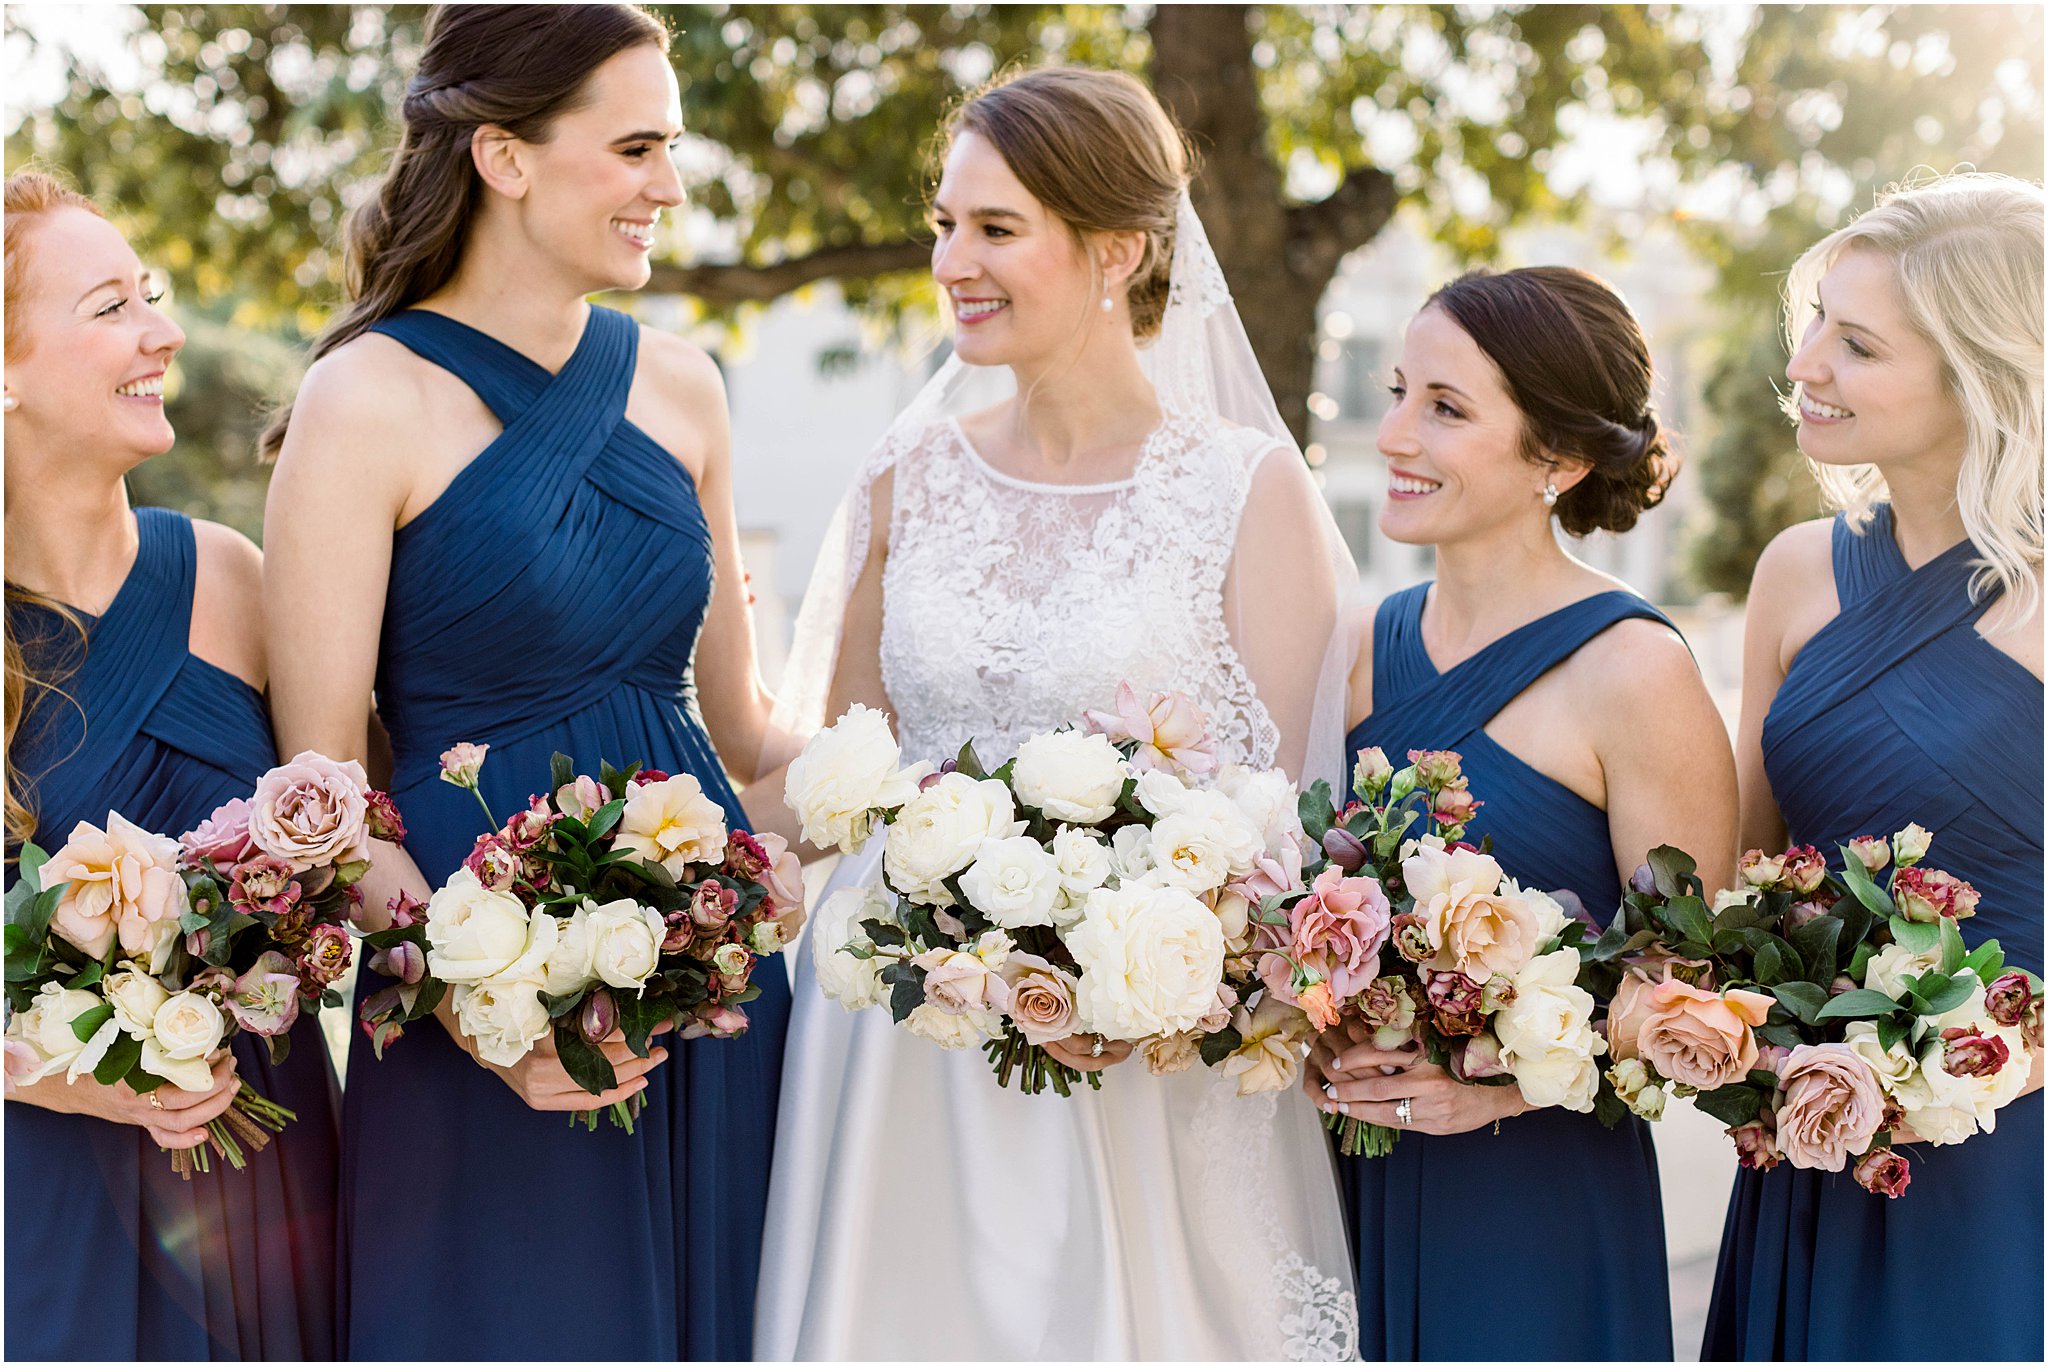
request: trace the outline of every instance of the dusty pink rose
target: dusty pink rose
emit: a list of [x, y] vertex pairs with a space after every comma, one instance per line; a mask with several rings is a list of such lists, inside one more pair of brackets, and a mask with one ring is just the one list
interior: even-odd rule
[[1448, 827], [1462, 827], [1472, 820], [1483, 803], [1475, 799], [1466, 788], [1444, 788], [1435, 793], [1431, 801], [1432, 815], [1438, 824]]
[[1492, 1033], [1486, 1032], [1464, 1040], [1451, 1054], [1451, 1071], [1459, 1080], [1472, 1081], [1507, 1075], [1511, 1070], [1504, 1060], [1500, 1043]]
[[1706, 1091], [1743, 1078], [1756, 1062], [1759, 1050], [1752, 1030], [1764, 1023], [1774, 998], [1754, 991], [1732, 990], [1722, 994], [1700, 990], [1674, 977], [1658, 984], [1651, 992], [1650, 1009], [1637, 1034], [1637, 1051], [1642, 1060], [1667, 1079]]
[[171, 839], [144, 830], [111, 811], [105, 831], [81, 820], [72, 830], [65, 844], [51, 855], [41, 874], [44, 887], [66, 883], [50, 923], [51, 931], [96, 959], [103, 959], [117, 938], [127, 954], [143, 954], [155, 949], [166, 934], [177, 934], [177, 921], [186, 906], [186, 887], [178, 872], [179, 846]]
[[2032, 1002], [2031, 984], [2024, 972], [2014, 971], [2003, 974], [1992, 981], [1986, 990], [1985, 1007], [1988, 1014], [1997, 1023], [2006, 1027], [2020, 1027]]
[[1922, 923], [1933, 923], [1943, 917], [1959, 920], [1973, 916], [1980, 895], [1970, 884], [1943, 871], [1922, 866], [1900, 867], [1894, 875], [1891, 892], [1900, 913], [1906, 919]]
[[1357, 1009], [1361, 1022], [1375, 1031], [1397, 1031], [1405, 1035], [1412, 1029], [1415, 1016], [1415, 1002], [1403, 977], [1384, 976], [1371, 983], [1357, 1000]]
[[1746, 1124], [1729, 1128], [1726, 1133], [1734, 1143], [1740, 1166], [1765, 1173], [1776, 1166], [1781, 1159], [1777, 1148], [1771, 1119], [1766, 1116]]
[[1902, 1195], [1910, 1184], [1911, 1177], [1909, 1160], [1894, 1148], [1873, 1149], [1856, 1162], [1853, 1170], [1854, 1178], [1866, 1191], [1892, 1198]]
[[1784, 1096], [1777, 1108], [1777, 1146], [1795, 1167], [1842, 1172], [1851, 1155], [1862, 1152], [1878, 1129], [1884, 1112], [1883, 1090], [1871, 1065], [1844, 1043], [1795, 1046], [1779, 1075]]
[[366, 795], [366, 827], [370, 838], [395, 843], [404, 840], [407, 829], [395, 804], [386, 792], [372, 789]]
[[235, 981], [232, 989], [223, 997], [223, 1004], [240, 1028], [254, 1034], [267, 1037], [283, 1034], [292, 1028], [300, 1013], [300, 981], [287, 957], [273, 949], [260, 955], [254, 964]]
[[1020, 951], [1008, 954], [999, 970], [1009, 989], [1008, 1016], [1028, 1042], [1040, 1046], [1072, 1035], [1075, 1027], [1073, 995], [1076, 983], [1073, 978], [1041, 957]]
[[1406, 756], [1416, 771], [1416, 780], [1419, 785], [1430, 790], [1464, 785], [1466, 781], [1462, 772], [1462, 760], [1459, 752], [1446, 750], [1410, 750]]
[[1987, 1035], [1974, 1028], [1960, 1026], [1943, 1029], [1940, 1035], [1943, 1045], [1943, 1070], [1953, 1077], [1986, 1077], [1996, 1075], [2007, 1063], [2011, 1052], [2004, 1040], [1995, 1035]]
[[303, 980], [303, 989], [312, 995], [338, 979], [345, 971], [351, 959], [351, 942], [346, 931], [338, 925], [322, 924], [313, 929], [299, 955], [298, 964]]
[[1085, 717], [1091, 729], [1108, 737], [1114, 745], [1133, 740], [1138, 745], [1130, 760], [1136, 769], [1177, 771], [1196, 776], [1214, 771], [1217, 761], [1205, 714], [1188, 696], [1175, 692], [1155, 694], [1149, 701], [1141, 703], [1133, 686], [1126, 681], [1117, 688], [1114, 712], [1088, 711]]
[[1850, 840], [1848, 846], [1850, 853], [1869, 872], [1874, 874], [1883, 870], [1891, 861], [1891, 850], [1888, 841], [1881, 837], [1859, 836]]
[[442, 780], [466, 789], [475, 790], [490, 745], [463, 742], [452, 746], [439, 756], [440, 774]]
[[693, 922], [702, 932], [722, 929], [737, 911], [738, 895], [732, 889], [715, 881], [707, 880], [699, 885], [692, 897], [690, 915]]
[[1007, 1013], [1011, 989], [1005, 979], [974, 954], [940, 947], [915, 956], [910, 961], [925, 969], [924, 989], [926, 1002], [950, 1016], [989, 1010]]
[[1704, 960], [1680, 959], [1661, 952], [1653, 952], [1633, 961], [1623, 976], [1608, 1010], [1605, 1026], [1610, 1060], [1619, 1061], [1638, 1056], [1637, 1038], [1642, 1024], [1651, 1012], [1650, 995], [1658, 983], [1673, 977], [1703, 988], [1712, 986], [1712, 966]]
[[261, 776], [251, 801], [250, 834], [258, 849], [291, 865], [294, 871], [366, 859], [368, 781], [361, 765], [353, 760], [339, 763], [313, 751], [303, 751], [291, 760]]
[[1783, 857], [1782, 882], [1787, 889], [1801, 895], [1812, 894], [1823, 884], [1827, 870], [1825, 860], [1818, 849], [1811, 846], [1799, 845], [1788, 849]]
[[1290, 947], [1298, 960], [1313, 964], [1338, 998], [1350, 998], [1378, 976], [1378, 951], [1387, 942], [1391, 920], [1389, 903], [1378, 881], [1369, 877], [1345, 877], [1341, 868], [1329, 867], [1316, 878], [1307, 897], [1289, 909]]
[[237, 797], [219, 807], [195, 829], [178, 838], [186, 866], [196, 868], [209, 858], [220, 870], [227, 870], [256, 852], [249, 833], [250, 805], [247, 799]]

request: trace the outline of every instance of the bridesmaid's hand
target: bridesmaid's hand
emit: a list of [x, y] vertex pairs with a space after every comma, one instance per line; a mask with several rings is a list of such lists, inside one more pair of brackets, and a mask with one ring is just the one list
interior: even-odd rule
[[[647, 1074], [668, 1057], [668, 1050], [655, 1046], [644, 1059], [633, 1054], [618, 1030], [598, 1046], [613, 1066], [616, 1086], [593, 1096], [572, 1079], [561, 1062], [551, 1034], [544, 1035], [524, 1057], [508, 1068], [478, 1058], [473, 1041], [462, 1034], [454, 1021], [450, 993], [446, 993], [434, 1012], [455, 1042], [481, 1066], [500, 1077], [530, 1108], [541, 1111], [576, 1112], [599, 1110], [643, 1092], [649, 1084]], [[657, 1036], [674, 1028], [670, 1021], [653, 1031]]]
[[[1347, 1050], [1335, 1061], [1338, 1069], [1316, 1102], [1320, 1109], [1388, 1127], [1439, 1135], [1461, 1134], [1531, 1109], [1516, 1086], [1483, 1086], [1459, 1082], [1443, 1069], [1423, 1059], [1414, 1045], [1387, 1052], [1360, 1044]], [[1405, 1125], [1396, 1112], [1399, 1101], [1411, 1102]]]
[[[1046, 1052], [1068, 1067], [1081, 1072], [1093, 1072], [1102, 1070], [1129, 1057], [1133, 1048], [1129, 1042], [1104, 1040], [1092, 1034], [1077, 1034], [1042, 1045]], [[1094, 1050], [1099, 1045], [1101, 1050], [1099, 1056]]]
[[143, 1127], [160, 1146], [167, 1149], [193, 1149], [207, 1140], [206, 1126], [225, 1112], [242, 1086], [233, 1053], [224, 1051], [213, 1064], [211, 1088], [204, 1092], [187, 1092], [167, 1083], [146, 1094], [138, 1094], [123, 1081], [104, 1086], [87, 1074], [68, 1084], [62, 1074], [53, 1074], [27, 1087], [8, 1087], [8, 1098], [59, 1113], [79, 1114], [110, 1122]]

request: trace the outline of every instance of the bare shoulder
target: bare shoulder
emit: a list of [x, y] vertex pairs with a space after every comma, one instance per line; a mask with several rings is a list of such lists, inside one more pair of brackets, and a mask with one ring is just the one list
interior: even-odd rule
[[196, 518], [192, 522], [196, 555], [196, 570], [190, 648], [200, 657], [262, 689], [266, 681], [265, 658], [261, 636], [263, 552], [246, 536], [233, 528]]
[[701, 423], [715, 422], [722, 427], [726, 421], [726, 394], [722, 371], [710, 352], [680, 336], [642, 324], [635, 386], [650, 380], [655, 388], [649, 394], [662, 408]]
[[1750, 604], [1770, 607], [1813, 598], [1818, 587], [1825, 585], [1827, 598], [1833, 598], [1833, 518], [1822, 518], [1796, 524], [1778, 533], [1760, 555], [1752, 576]]
[[1641, 709], [1668, 705], [1674, 698], [1705, 690], [1699, 671], [1686, 642], [1673, 627], [1653, 618], [1629, 618], [1615, 623], [1585, 644], [1566, 662], [1575, 693], [1600, 711]]
[[280, 459], [280, 470], [312, 461], [345, 460], [353, 471], [406, 468], [415, 457], [423, 437], [433, 432], [435, 416], [451, 398], [476, 402], [463, 382], [383, 334], [365, 333], [315, 361], [306, 372], [294, 400], [290, 431]]

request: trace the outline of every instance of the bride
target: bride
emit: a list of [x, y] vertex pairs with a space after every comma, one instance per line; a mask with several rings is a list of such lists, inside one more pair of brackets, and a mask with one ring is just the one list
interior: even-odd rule
[[[781, 708], [795, 735], [861, 701], [892, 713], [907, 760], [945, 760], [970, 739], [992, 763], [1025, 736], [1109, 707], [1119, 683], [1190, 694], [1207, 715], [1221, 762], [1302, 773], [1309, 756], [1339, 755], [1348, 641], [1338, 638], [1356, 572], [1266, 389], [1187, 191], [1186, 142], [1147, 88], [1128, 76], [1054, 67], [1023, 73], [982, 92], [953, 116], [933, 207], [934, 273], [956, 319], [955, 355], [891, 428], [841, 509], [802, 612]], [[1349, 1359], [1357, 1354], [1356, 1305], [1337, 1187], [1318, 1118], [1296, 1089], [1239, 1098], [1232, 1083], [1201, 1065], [1159, 1076], [1125, 1044], [1057, 1050], [1074, 1068], [1111, 1068], [1100, 1090], [1029, 1097], [998, 1087], [979, 1051], [946, 1052], [893, 1026], [886, 1010], [850, 1015], [822, 995], [803, 955], [786, 1060], [754, 1344], [761, 1358], [1124, 1358]], [[835, 870], [834, 885], [877, 876], [879, 839]], [[754, 810], [764, 824], [791, 825], [787, 812]]]

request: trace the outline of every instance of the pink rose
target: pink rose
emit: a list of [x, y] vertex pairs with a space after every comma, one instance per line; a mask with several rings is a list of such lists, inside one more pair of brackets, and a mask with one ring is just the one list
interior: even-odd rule
[[1767, 1114], [1750, 1123], [1729, 1128], [1726, 1133], [1734, 1143], [1740, 1166], [1766, 1173], [1778, 1164], [1780, 1157], [1775, 1141], [1772, 1118]]
[[1902, 1195], [1910, 1184], [1911, 1177], [1909, 1160], [1894, 1148], [1882, 1148], [1871, 1151], [1858, 1160], [1853, 1169], [1854, 1178], [1866, 1191], [1892, 1198]]
[[1634, 960], [1623, 976], [1608, 1010], [1605, 1027], [1611, 1060], [1620, 1061], [1638, 1056], [1637, 1040], [1642, 1024], [1651, 1012], [1650, 995], [1659, 982], [1674, 977], [1705, 989], [1712, 986], [1712, 965], [1704, 960], [1678, 959], [1661, 952], [1652, 952]]
[[1881, 837], [1860, 836], [1850, 840], [1848, 846], [1851, 855], [1872, 875], [1883, 870], [1891, 861], [1891, 851], [1888, 841]]
[[1346, 877], [1340, 867], [1328, 867], [1315, 879], [1310, 895], [1289, 909], [1290, 946], [1298, 961], [1313, 962], [1338, 998], [1349, 998], [1378, 976], [1378, 950], [1387, 942], [1391, 922], [1389, 901], [1377, 880], [1369, 877]]
[[758, 879], [767, 892], [770, 902], [780, 910], [802, 909], [805, 898], [805, 886], [800, 860], [782, 836], [771, 833], [755, 837], [766, 858], [766, 866], [758, 875]]
[[1891, 892], [1900, 913], [1906, 919], [1922, 923], [1933, 923], [1943, 917], [1959, 920], [1973, 916], [1980, 895], [1970, 884], [1943, 871], [1922, 866], [1900, 867], [1894, 875]]
[[260, 955], [254, 964], [236, 980], [231, 991], [224, 995], [223, 1004], [242, 1029], [259, 1036], [270, 1037], [283, 1034], [291, 1029], [300, 1012], [300, 981], [285, 955], [270, 949]]
[[371, 838], [392, 843], [402, 842], [407, 830], [395, 804], [386, 792], [372, 789], [366, 793], [366, 829]]
[[476, 790], [480, 772], [490, 745], [462, 742], [450, 747], [440, 755], [440, 775], [443, 781], [471, 790]]
[[1986, 1077], [1996, 1075], [2006, 1064], [2010, 1056], [2008, 1047], [2004, 1040], [1995, 1035], [1985, 1035], [1974, 1028], [1952, 1027], [1941, 1030], [1940, 1036], [1943, 1042], [1943, 1070], [1953, 1077]]
[[165, 935], [178, 933], [177, 922], [186, 905], [186, 887], [178, 872], [179, 846], [171, 839], [145, 831], [110, 810], [105, 831], [81, 820], [72, 830], [65, 844], [51, 855], [41, 874], [44, 887], [66, 884], [50, 922], [50, 930], [95, 959], [103, 959], [117, 938], [127, 954], [145, 954], [157, 947]]
[[1473, 798], [1469, 790], [1462, 788], [1445, 788], [1436, 792], [1431, 799], [1432, 815], [1438, 824], [1447, 828], [1461, 828], [1472, 820], [1483, 803]]
[[1088, 711], [1085, 716], [1091, 730], [1105, 735], [1114, 745], [1135, 740], [1137, 747], [1130, 759], [1138, 770], [1166, 770], [1198, 775], [1214, 771], [1217, 762], [1206, 716], [1187, 695], [1175, 692], [1155, 694], [1148, 703], [1141, 703], [1133, 686], [1126, 681], [1117, 688], [1115, 712]]
[[1869, 1063], [1844, 1043], [1795, 1046], [1779, 1075], [1784, 1097], [1777, 1109], [1777, 1145], [1794, 1167], [1842, 1172], [1851, 1154], [1863, 1151], [1878, 1130], [1885, 1109], [1881, 1086]]
[[1074, 979], [1041, 957], [1017, 950], [1006, 957], [1000, 971], [1009, 989], [1008, 1015], [1027, 1042], [1039, 1046], [1070, 1036], [1074, 1030]]
[[245, 798], [234, 798], [217, 809], [194, 830], [180, 837], [179, 844], [187, 867], [198, 868], [209, 858], [220, 870], [227, 870], [256, 852], [249, 833], [250, 805]]
[[1480, 1007], [1485, 985], [1454, 971], [1429, 972], [1424, 983], [1425, 995], [1431, 1006], [1438, 1011], [1456, 1015], [1466, 1015], [1477, 1011]]
[[1010, 993], [1008, 983], [974, 954], [941, 948], [922, 953], [909, 960], [925, 970], [924, 989], [925, 1001], [947, 1015], [960, 1015], [986, 1010], [1008, 1012]]
[[1787, 889], [1802, 895], [1813, 893], [1823, 884], [1827, 870], [1825, 860], [1817, 848], [1800, 844], [1788, 849], [1783, 857], [1782, 881]]
[[299, 955], [298, 967], [302, 975], [302, 990], [310, 997], [339, 978], [345, 971], [351, 959], [351, 944], [347, 932], [337, 924], [322, 924], [313, 929]]
[[1640, 1058], [1667, 1079], [1705, 1091], [1742, 1079], [1757, 1061], [1758, 1047], [1752, 1030], [1764, 1023], [1774, 998], [1757, 992], [1734, 990], [1721, 994], [1700, 990], [1672, 977], [1652, 989], [1649, 1014], [1643, 1019], [1636, 1041]]
[[1824, 916], [1834, 905], [1836, 898], [1825, 893], [1824, 889], [1819, 893], [1796, 902], [1786, 910], [1781, 929], [1788, 931]]
[[1986, 988], [1985, 1007], [1990, 1017], [1999, 1025], [2016, 1028], [2021, 1026], [2033, 999], [2031, 985], [2024, 971], [2004, 972]]
[[314, 751], [305, 751], [260, 777], [251, 803], [250, 834], [258, 849], [289, 864], [295, 872], [336, 864], [361, 861], [367, 858], [368, 781], [361, 765], [354, 761], [338, 763]]

